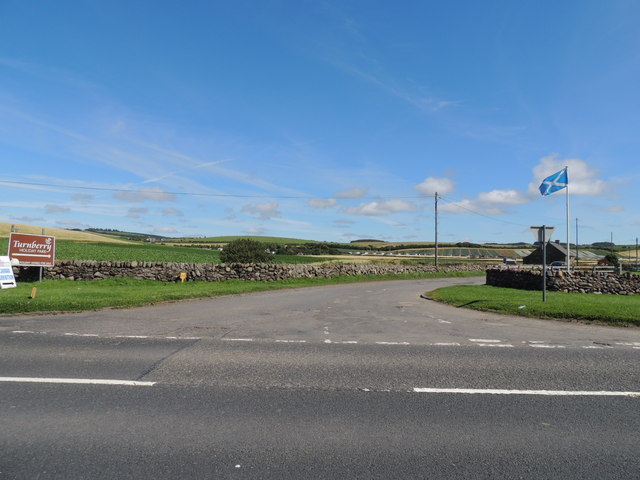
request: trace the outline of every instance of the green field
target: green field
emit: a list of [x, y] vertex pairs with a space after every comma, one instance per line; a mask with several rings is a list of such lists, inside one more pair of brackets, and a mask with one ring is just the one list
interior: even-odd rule
[[[476, 276], [480, 272], [457, 272], [452, 274], [434, 273], [395, 275], [339, 276], [328, 278], [313, 278], [293, 279], [270, 282], [255, 282], [236, 280], [230, 280], [222, 282], [195, 282], [173, 283], [125, 278], [115, 278], [91, 281], [49, 280], [33, 283], [19, 283], [17, 288], [0, 290], [0, 314], [9, 314], [35, 312], [81, 311], [110, 307], [123, 308], [193, 298], [197, 298], [271, 290], [368, 281], [431, 278], [450, 276]], [[29, 298], [33, 287], [37, 287], [37, 293], [34, 299]]]
[[633, 325], [640, 326], [640, 295], [628, 296], [565, 293], [559, 292], [548, 292], [547, 302], [542, 302], [542, 291], [530, 291], [482, 285], [478, 286], [461, 286], [440, 288], [425, 295], [451, 305], [478, 310], [538, 318], [575, 320], [620, 325]]
[[[81, 243], [65, 240], [57, 240], [56, 245], [56, 259], [61, 260], [129, 261], [166, 262], [189, 263], [220, 263], [220, 252], [216, 249], [210, 249], [149, 243]], [[330, 260], [329, 258], [287, 255], [274, 255], [275, 263], [289, 264], [298, 263], [316, 263]], [[0, 238], [0, 252], [7, 252], [8, 238]]]

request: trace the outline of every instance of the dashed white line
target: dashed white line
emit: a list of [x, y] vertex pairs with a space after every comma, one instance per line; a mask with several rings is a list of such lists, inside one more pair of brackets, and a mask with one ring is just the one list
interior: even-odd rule
[[492, 339], [470, 339], [468, 340], [472, 342], [487, 343], [500, 343], [501, 341], [502, 340]]
[[88, 337], [99, 337], [99, 335], [97, 334], [89, 334], [71, 333], [64, 333], [65, 336], [69, 336]]
[[388, 342], [383, 341], [379, 342], [375, 342], [376, 344], [381, 345], [410, 345], [410, 343], [408, 342]]
[[520, 390], [498, 389], [476, 389], [454, 388], [414, 388], [412, 392], [419, 393], [440, 393], [463, 394], [480, 394], [503, 395], [531, 395], [554, 396], [614, 396], [635, 397], [640, 398], [640, 392], [624, 391], [575, 391], [553, 390]]
[[326, 344], [356, 344], [359, 342], [357, 341], [333, 341], [329, 339], [327, 339], [323, 341]]
[[120, 335], [115, 337], [116, 338], [121, 338], [138, 339], [145, 339], [149, 338], [149, 336], [139, 335]]
[[562, 348], [566, 348], [565, 346], [561, 345], [556, 345], [538, 344], [531, 344], [530, 347], [535, 348], [539, 348], [554, 349], [558, 348], [558, 349]]
[[0, 382], [29, 383], [43, 383], [66, 384], [80, 384], [103, 385], [130, 386], [153, 386], [157, 382], [135, 381], [122, 380], [100, 379], [88, 379], [66, 378], [54, 378], [20, 377], [0, 377]]
[[245, 342], [253, 342], [254, 340], [255, 339], [247, 338], [223, 338], [222, 340], [226, 341]]
[[280, 339], [276, 339], [275, 342], [278, 343], [306, 343], [306, 340], [290, 340]]
[[432, 346], [459, 346], [462, 344], [455, 342], [436, 342], [438, 343], [433, 343]]
[[477, 345], [481, 347], [499, 347], [514, 348], [514, 346], [510, 344], [506, 344], [486, 343], [479, 343], [475, 345]]

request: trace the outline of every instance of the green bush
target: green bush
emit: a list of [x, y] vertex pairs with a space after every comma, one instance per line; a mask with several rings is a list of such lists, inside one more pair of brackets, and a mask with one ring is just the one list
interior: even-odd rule
[[227, 244], [220, 253], [220, 259], [222, 263], [273, 263], [273, 255], [266, 250], [267, 246], [265, 243], [249, 239], [238, 239]]
[[618, 266], [619, 264], [619, 258], [617, 254], [613, 253], [606, 254], [604, 258], [610, 262], [615, 266]]

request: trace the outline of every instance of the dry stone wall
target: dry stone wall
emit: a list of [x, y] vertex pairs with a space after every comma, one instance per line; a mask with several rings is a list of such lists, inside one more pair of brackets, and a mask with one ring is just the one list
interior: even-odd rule
[[[564, 271], [555, 271], [547, 270], [547, 290], [552, 291], [559, 291], [571, 293], [592, 293], [626, 295], [640, 294], [640, 276], [629, 273], [622, 274], [606, 272], [576, 271], [568, 273]], [[506, 287], [530, 290], [542, 290], [542, 270], [530, 270], [507, 268], [486, 269], [486, 285]]]
[[[186, 281], [221, 281], [235, 279], [253, 281], [272, 281], [293, 278], [331, 277], [341, 275], [351, 276], [377, 274], [396, 274], [437, 271], [434, 265], [352, 264], [320, 264], [316, 265], [298, 264], [291, 265], [275, 264], [206, 264], [151, 262], [111, 262], [62, 260], [56, 262], [55, 266], [44, 269], [43, 278], [52, 279], [88, 280], [118, 277], [125, 277], [172, 282], [179, 281], [181, 272], [186, 273]], [[472, 264], [442, 265], [438, 271], [461, 271], [484, 270], [487, 266]], [[37, 268], [27, 268], [14, 267], [17, 281], [27, 281], [38, 278]]]

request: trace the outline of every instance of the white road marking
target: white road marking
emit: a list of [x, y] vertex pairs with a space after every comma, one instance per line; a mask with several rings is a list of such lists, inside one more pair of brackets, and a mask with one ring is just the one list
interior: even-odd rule
[[438, 322], [442, 324], [450, 324], [453, 322], [445, 320], [441, 319], [438, 319]]
[[101, 379], [87, 379], [65, 378], [49, 378], [27, 377], [0, 377], [0, 382], [29, 383], [44, 383], [67, 384], [81, 384], [104, 385], [129, 386], [154, 386], [156, 382], [136, 381]]
[[640, 398], [640, 392], [620, 391], [575, 391], [553, 390], [519, 390], [497, 389], [474, 389], [452, 388], [413, 388], [414, 393], [443, 393], [466, 394], [480, 394], [503, 395], [531, 395], [554, 396], [614, 396], [635, 397]]
[[489, 343], [500, 343], [501, 341], [502, 340], [490, 339], [470, 339], [468, 340], [472, 342]]
[[626, 346], [640, 347], [640, 342], [616, 342], [615, 344], [617, 345]]
[[247, 342], [253, 342], [254, 340], [255, 339], [247, 338], [224, 338], [221, 340], [228, 341]]
[[327, 339], [323, 341], [326, 344], [356, 344], [359, 342], [357, 341], [334, 341]]
[[306, 340], [282, 340], [278, 339], [274, 341], [277, 343], [306, 343]]
[[116, 338], [122, 338], [139, 339], [145, 339], [149, 338], [149, 336], [137, 335], [120, 335], [115, 337]]
[[410, 345], [410, 343], [408, 342], [387, 342], [381, 341], [383, 342], [375, 342], [376, 344], [381, 345]]
[[32, 334], [36, 333], [35, 331], [20, 330], [16, 330], [11, 332], [11, 333], [22, 334]]
[[460, 343], [454, 342], [437, 342], [439, 343], [434, 343], [431, 345], [436, 346], [460, 346]]
[[514, 346], [510, 344], [499, 344], [491, 343], [489, 344], [481, 343], [476, 344], [481, 347], [501, 347], [514, 348]]
[[89, 334], [71, 333], [64, 333], [65, 336], [70, 336], [89, 337], [97, 337], [100, 335], [96, 334]]
[[535, 348], [544, 348], [551, 349], [562, 348], [566, 348], [565, 346], [559, 345], [555, 345], [537, 344], [531, 344], [530, 347]]

